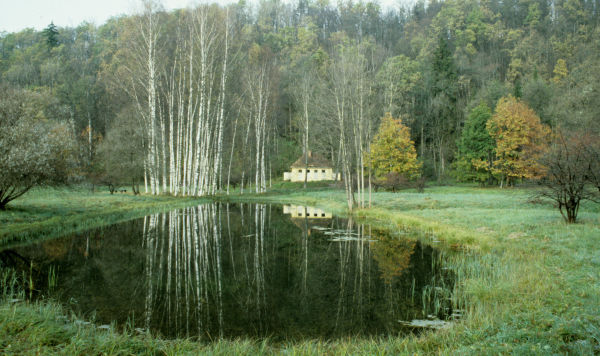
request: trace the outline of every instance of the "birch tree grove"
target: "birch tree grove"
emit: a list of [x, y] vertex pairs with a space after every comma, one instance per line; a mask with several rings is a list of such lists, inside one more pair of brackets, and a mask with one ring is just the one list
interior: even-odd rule
[[128, 38], [131, 44], [123, 49], [121, 67], [115, 80], [123, 81], [123, 88], [136, 102], [144, 133], [146, 157], [144, 164], [147, 192], [154, 194], [167, 193], [175, 195], [194, 196], [215, 194], [220, 187], [222, 181], [224, 121], [227, 98], [226, 92], [229, 48], [229, 12], [216, 6], [203, 5], [177, 13], [175, 24], [167, 21], [156, 2], [145, 1], [142, 13], [133, 19]]
[[[365, 207], [365, 193], [366, 183], [364, 178], [365, 156], [368, 152], [373, 125], [368, 103], [371, 89], [373, 72], [366, 56], [367, 46], [362, 43], [353, 44], [344, 39], [338, 45], [337, 52], [334, 57], [330, 72], [331, 97], [334, 104], [335, 111], [334, 115], [337, 119], [340, 140], [339, 153], [347, 198], [348, 207], [351, 211], [356, 202], [361, 207]], [[358, 199], [354, 197], [356, 191]]]
[[157, 84], [158, 61], [157, 57], [157, 47], [161, 33], [159, 25], [159, 13], [160, 5], [153, 1], [143, 1], [141, 13], [130, 20], [125, 35], [125, 46], [117, 53], [116, 70], [113, 80], [119, 86], [134, 100], [138, 115], [140, 127], [143, 132], [145, 154], [144, 163], [144, 185], [147, 193], [160, 194], [160, 188], [158, 182], [157, 137]]
[[266, 165], [265, 150], [267, 142], [267, 118], [270, 102], [271, 90], [272, 62], [271, 53], [266, 49], [254, 44], [250, 49], [248, 57], [251, 68], [246, 73], [245, 83], [247, 88], [246, 91], [248, 97], [249, 107], [248, 113], [250, 122], [253, 124], [255, 137], [255, 193], [261, 193], [266, 192]]

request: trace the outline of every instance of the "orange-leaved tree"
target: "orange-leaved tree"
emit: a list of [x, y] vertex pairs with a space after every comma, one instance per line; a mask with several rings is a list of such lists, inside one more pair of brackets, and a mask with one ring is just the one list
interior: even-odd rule
[[390, 113], [386, 113], [381, 122], [378, 133], [374, 138], [371, 148], [370, 160], [374, 174], [377, 179], [383, 179], [388, 173], [395, 173], [404, 177], [410, 180], [420, 177], [421, 162], [417, 161], [417, 155], [414, 143], [410, 138], [410, 132], [407, 126], [403, 125], [401, 119], [393, 118]]
[[540, 178], [544, 175], [545, 167], [539, 163], [539, 158], [547, 151], [550, 134], [550, 129], [545, 125], [541, 123], [540, 119], [532, 109], [518, 99], [508, 96], [499, 100], [494, 114], [485, 127], [496, 142], [496, 158], [492, 167], [492, 173], [497, 176], [502, 184], [510, 185], [517, 179], [535, 179]]

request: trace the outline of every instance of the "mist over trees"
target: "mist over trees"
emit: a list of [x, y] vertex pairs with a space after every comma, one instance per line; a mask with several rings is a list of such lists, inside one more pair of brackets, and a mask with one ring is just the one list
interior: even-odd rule
[[[511, 120], [505, 109], [508, 103], [538, 120], [528, 121], [543, 135], [559, 129], [600, 133], [600, 13], [597, 2], [517, 0], [418, 2], [411, 8], [385, 9], [372, 2], [280, 1], [268, 0], [255, 3], [240, 2], [225, 7], [207, 4], [166, 12], [157, 1], [142, 1], [136, 14], [111, 19], [99, 26], [84, 23], [74, 28], [50, 26], [39, 32], [30, 29], [0, 35], [0, 80], [5, 86], [46, 93], [64, 109], [56, 118], [77, 142], [77, 168], [69, 179], [144, 185], [142, 189], [151, 194], [206, 195], [229, 191], [231, 185], [241, 186], [242, 191], [262, 192], [305, 151], [313, 150], [328, 158], [342, 175], [350, 208], [366, 204], [371, 175], [367, 157], [381, 121], [387, 111], [407, 126], [425, 177], [439, 181], [451, 176], [484, 184], [507, 183], [540, 176], [539, 172], [508, 171], [504, 163], [511, 154], [493, 135], [492, 118]], [[538, 139], [527, 159], [538, 159]]]

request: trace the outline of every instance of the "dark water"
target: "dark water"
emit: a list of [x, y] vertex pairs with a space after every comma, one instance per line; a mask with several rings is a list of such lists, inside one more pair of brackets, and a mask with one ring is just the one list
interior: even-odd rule
[[25, 270], [36, 279], [39, 295], [55, 297], [78, 314], [102, 324], [132, 325], [166, 337], [198, 337], [202, 338], [269, 337], [276, 339], [331, 338], [360, 335], [385, 335], [406, 332], [399, 321], [425, 318], [431, 314], [443, 319], [451, 313], [449, 297], [453, 286], [450, 274], [441, 264], [442, 257], [437, 251], [410, 238], [393, 238], [369, 225], [358, 225], [347, 219], [336, 218], [325, 212], [310, 208], [255, 204], [233, 205], [215, 203], [157, 214], [84, 233], [1, 252], [4, 264]]

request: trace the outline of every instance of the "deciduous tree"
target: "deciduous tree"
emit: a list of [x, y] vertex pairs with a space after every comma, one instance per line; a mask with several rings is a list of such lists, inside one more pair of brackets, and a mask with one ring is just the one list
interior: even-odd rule
[[33, 187], [47, 183], [64, 182], [72, 171], [74, 144], [72, 134], [68, 126], [50, 119], [46, 116], [48, 98], [45, 94], [18, 89], [10, 89], [0, 86], [0, 209], [4, 209], [9, 202], [23, 195]]
[[383, 64], [376, 76], [377, 83], [383, 95], [384, 106], [386, 110], [393, 114], [400, 113], [406, 113], [408, 108], [406, 108], [413, 98], [411, 92], [422, 80], [422, 75], [418, 69], [418, 63], [403, 55], [388, 58]]
[[598, 138], [582, 132], [569, 135], [559, 134], [548, 152], [540, 161], [547, 167], [547, 176], [542, 181], [545, 189], [539, 194], [543, 197], [548, 198], [555, 202], [561, 214], [567, 223], [575, 223], [581, 203], [583, 200], [600, 201], [600, 193], [594, 185], [593, 172], [590, 168], [598, 165], [597, 159], [588, 148], [594, 145]]
[[558, 59], [554, 68], [553, 72], [554, 76], [552, 79], [557, 84], [561, 82], [568, 75], [568, 71], [566, 63], [567, 62], [563, 59]]
[[417, 160], [417, 156], [413, 141], [410, 138], [410, 132], [407, 126], [403, 125], [402, 120], [393, 118], [388, 112], [382, 120], [379, 130], [371, 145], [371, 153], [370, 158], [372, 166], [376, 179], [385, 179], [386, 175], [393, 172], [403, 176], [410, 180], [418, 178], [420, 174], [421, 163]]
[[103, 171], [100, 180], [103, 184], [118, 186], [122, 184], [131, 184], [132, 191], [135, 195], [139, 190], [138, 186], [144, 175], [144, 168], [143, 164], [145, 155], [144, 140], [144, 131], [137, 119], [137, 113], [135, 109], [131, 107], [127, 107], [119, 113], [119, 118], [108, 128], [106, 139], [100, 143], [99, 153], [103, 163]]
[[540, 162], [540, 158], [547, 150], [550, 131], [548, 127], [542, 124], [535, 112], [519, 99], [509, 96], [499, 100], [494, 114], [486, 125], [487, 130], [496, 143], [496, 157], [491, 169], [492, 173], [499, 178], [502, 186], [505, 182], [508, 186], [518, 179], [529, 179], [542, 178], [545, 168]]

